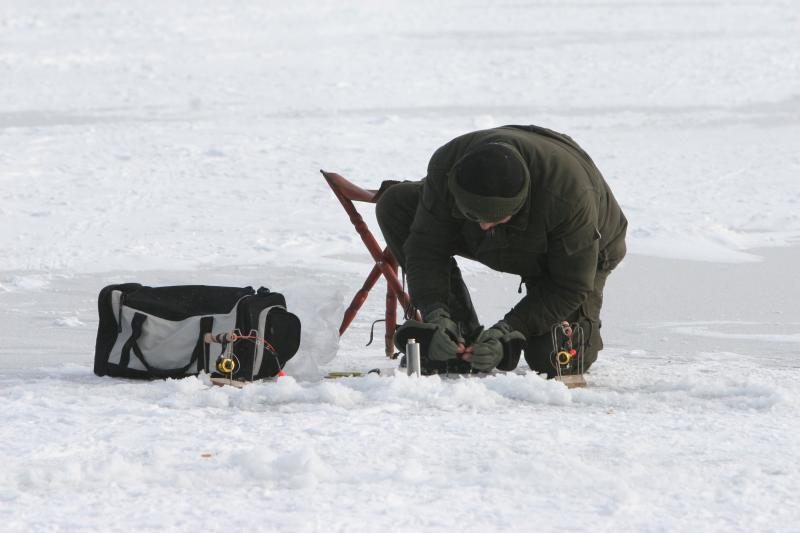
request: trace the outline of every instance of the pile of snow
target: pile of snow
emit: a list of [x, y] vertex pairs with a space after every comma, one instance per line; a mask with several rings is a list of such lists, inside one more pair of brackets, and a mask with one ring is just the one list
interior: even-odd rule
[[320, 377], [321, 367], [329, 363], [335, 358], [339, 345], [339, 325], [345, 308], [344, 295], [338, 290], [333, 290], [312, 282], [303, 283], [299, 282], [290, 283], [279, 289], [286, 296], [288, 309], [297, 315], [301, 322], [301, 344], [297, 354], [287, 363], [285, 370], [291, 375], [308, 378]]
[[[533, 516], [539, 527], [590, 528], [601, 515], [625, 530], [660, 523], [676, 529], [724, 526], [733, 508], [740, 527], [758, 527], [762, 516], [785, 516], [793, 511], [785, 505], [798, 474], [796, 466], [771, 450], [792, 448], [794, 435], [774, 429], [788, 428], [798, 406], [798, 392], [762, 379], [664, 372], [658, 383], [645, 383], [649, 365], [618, 361], [605, 366], [610, 370], [591, 377], [593, 388], [576, 391], [534, 375], [505, 375], [482, 378], [447, 379], [398, 375], [301, 382], [291, 376], [238, 388], [212, 386], [205, 377], [144, 383], [91, 376], [88, 366], [70, 365], [0, 375], [0, 400], [7, 409], [1, 433], [0, 503], [12, 510], [10, 530], [58, 524], [64, 528], [103, 528], [113, 524], [182, 529], [196, 527], [217, 530], [229, 525], [273, 524], [278, 529], [316, 529], [315, 520], [331, 529], [362, 528], [517, 528]], [[615, 377], [628, 374], [630, 385]]]

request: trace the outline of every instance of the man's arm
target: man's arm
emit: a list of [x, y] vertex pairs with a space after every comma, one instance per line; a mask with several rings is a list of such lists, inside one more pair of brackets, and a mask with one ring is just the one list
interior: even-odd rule
[[429, 311], [438, 307], [448, 310], [447, 305], [449, 297], [449, 260], [455, 252], [455, 243], [459, 230], [458, 222], [449, 216], [446, 199], [441, 197], [441, 193], [436, 191], [429, 175], [423, 186], [422, 195], [411, 227], [410, 234], [404, 246], [406, 258], [406, 271], [412, 303], [425, 315]]
[[406, 270], [412, 302], [424, 314], [438, 307], [449, 311], [447, 304], [449, 297], [449, 261], [456, 251], [456, 243], [460, 230], [460, 223], [451, 216], [452, 205], [447, 188], [447, 177], [455, 162], [461, 155], [474, 134], [467, 134], [452, 140], [436, 150], [429, 162], [421, 196], [404, 250], [406, 257]]
[[546, 334], [554, 323], [563, 320], [583, 303], [594, 287], [594, 280], [597, 270], [600, 234], [597, 228], [597, 210], [589, 194], [585, 194], [577, 206], [571, 206], [569, 218], [558, 225], [551, 234], [548, 245], [548, 262], [549, 278], [527, 287], [527, 295], [505, 316], [505, 321], [515, 329], [522, 332], [527, 337]]

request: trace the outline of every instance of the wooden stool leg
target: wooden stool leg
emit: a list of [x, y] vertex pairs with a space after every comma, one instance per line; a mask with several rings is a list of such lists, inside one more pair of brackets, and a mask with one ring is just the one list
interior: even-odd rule
[[[382, 261], [377, 265], [380, 269], [387, 281], [388, 287], [394, 294], [405, 313], [411, 306], [410, 296], [405, 291], [398, 277], [397, 270], [397, 263], [387, 248], [386, 253], [390, 255], [392, 259], [394, 267], [389, 266], [388, 261]], [[422, 320], [418, 311], [414, 315], [417, 320]]]
[[340, 327], [339, 332], [340, 337], [345, 332], [355, 317], [358, 311], [362, 306], [367, 298], [369, 291], [373, 288], [377, 281], [381, 276], [381, 268], [376, 264], [371, 270], [362, 287], [356, 294], [347, 310], [345, 311], [343, 320]]

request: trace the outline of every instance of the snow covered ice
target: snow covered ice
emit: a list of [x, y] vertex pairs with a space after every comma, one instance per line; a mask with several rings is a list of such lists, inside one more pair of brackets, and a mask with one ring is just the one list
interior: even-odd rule
[[[800, 286], [794, 273], [800, 254], [800, 6], [789, 0], [698, 2], [629, 0], [483, 3], [443, 2], [176, 2], [6, 2], [0, 4], [0, 353], [0, 504], [2, 531], [149, 530], [418, 531], [423, 530], [800, 531], [800, 431]], [[369, 188], [386, 179], [418, 179], [434, 149], [469, 129], [530, 122], [568, 133], [586, 148], [604, 173], [630, 221], [629, 256], [608, 281], [603, 320], [605, 348], [589, 377], [591, 388], [573, 391], [530, 374], [455, 380], [398, 376], [319, 380], [326, 371], [392, 367], [379, 342], [365, 348], [371, 321], [382, 316], [381, 284], [341, 341], [336, 334], [342, 312], [372, 263], [317, 169], [336, 171]], [[303, 321], [303, 344], [283, 380], [236, 389], [212, 387], [204, 377], [146, 383], [95, 377], [91, 371], [100, 287], [125, 280], [151, 284], [265, 285], [282, 292]], [[484, 323], [498, 319], [518, 299], [516, 279], [464, 262], [465, 275]]]

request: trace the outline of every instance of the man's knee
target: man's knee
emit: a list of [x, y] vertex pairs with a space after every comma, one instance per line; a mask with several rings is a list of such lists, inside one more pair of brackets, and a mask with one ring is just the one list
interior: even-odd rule
[[537, 373], [543, 373], [551, 377], [555, 374], [555, 369], [551, 363], [552, 351], [552, 341], [550, 335], [542, 335], [528, 338], [524, 350], [524, 357], [530, 369]]

